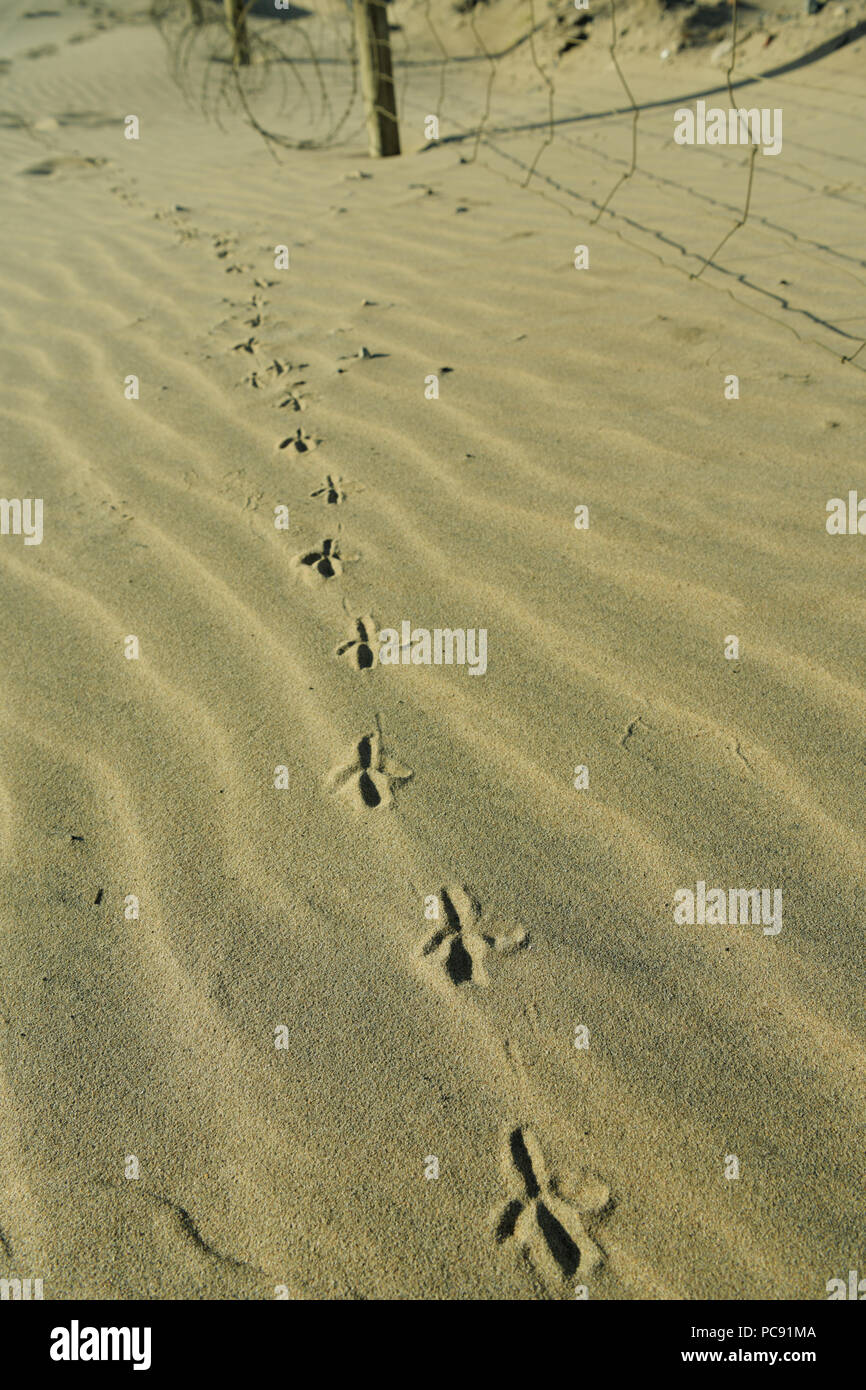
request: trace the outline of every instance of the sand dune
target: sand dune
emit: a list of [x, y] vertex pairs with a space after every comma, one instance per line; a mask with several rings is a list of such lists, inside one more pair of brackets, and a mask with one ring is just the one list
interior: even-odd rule
[[[0, 1275], [44, 1278], [46, 1298], [291, 1298], [569, 1299], [582, 1284], [593, 1299], [816, 1299], [862, 1257], [864, 608], [860, 538], [827, 535], [826, 502], [861, 487], [863, 356], [844, 365], [864, 336], [862, 40], [748, 91], [749, 105], [785, 108], [784, 155], [757, 159], [752, 210], [720, 264], [691, 279], [743, 207], [744, 151], [676, 147], [670, 105], [640, 112], [638, 170], [590, 222], [631, 158], [624, 100], [598, 15], [586, 46], [559, 56], [546, 30], [538, 41], [565, 123], [522, 188], [545, 133], [546, 89], [525, 45], [500, 63], [483, 143], [463, 140], [485, 107], [485, 64], [449, 64], [445, 91], [421, 7], [395, 6], [395, 51], [429, 60], [401, 70], [404, 157], [368, 161], [358, 110], [327, 149], [271, 152], [236, 110], [209, 115], [176, 83], [164, 42], [142, 10], [72, 11], [29, 21], [15, 4], [3, 14], [3, 497], [44, 499], [44, 543], [0, 537], [0, 869], [4, 976], [0, 1149]], [[675, 99], [725, 80], [703, 48], [659, 61], [672, 17], [641, 9], [622, 48], [637, 100]], [[783, 889], [783, 930], [675, 923], [674, 893], [697, 884]], [[486, 630], [488, 669], [377, 661], [380, 630]], [[750, 36], [744, 72], [788, 61], [812, 43], [802, 20], [765, 47]], [[485, 43], [505, 48], [526, 29], [521, 7], [492, 7], [477, 18]], [[441, 9], [440, 33], [453, 54], [472, 52], [469, 22]], [[341, 7], [313, 15], [307, 29], [323, 53], [344, 21]], [[291, 88], [285, 130], [310, 135], [309, 102]], [[444, 140], [425, 149], [424, 117], [440, 103]], [[860, 16], [816, 16], [815, 44]], [[590, 269], [574, 269], [574, 245], [589, 246]], [[122, 136], [128, 112], [140, 118], [140, 140]]]

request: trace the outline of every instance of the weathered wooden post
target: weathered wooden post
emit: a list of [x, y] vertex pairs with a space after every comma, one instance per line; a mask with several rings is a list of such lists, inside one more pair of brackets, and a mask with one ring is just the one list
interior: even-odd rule
[[401, 154], [386, 4], [383, 0], [353, 0], [354, 15], [370, 156], [383, 157]]
[[233, 64], [244, 66], [250, 64], [250, 50], [246, 22], [247, 0], [225, 0], [225, 8], [226, 20], [232, 42]]

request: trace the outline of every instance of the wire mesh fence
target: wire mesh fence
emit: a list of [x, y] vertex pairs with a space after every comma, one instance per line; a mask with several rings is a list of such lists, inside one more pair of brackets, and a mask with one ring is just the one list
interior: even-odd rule
[[[710, 17], [697, 39], [714, 41], [722, 60], [700, 91], [664, 62], [672, 53], [662, 50], [655, 79], [625, 41], [642, 0], [520, 0], [508, 9], [485, 0], [454, 0], [446, 7], [419, 0], [323, 0], [314, 11], [279, 0], [155, 0], [152, 14], [166, 41], [173, 70], [191, 101], [198, 100], [215, 121], [241, 117], [257, 131], [278, 160], [282, 150], [342, 149], [387, 154], [406, 152], [448, 150], [463, 163], [477, 164], [553, 203], [588, 229], [622, 235], [685, 276], [736, 296], [860, 370], [866, 365], [866, 254], [850, 230], [863, 215], [866, 160], [833, 147], [832, 122], [863, 117], [864, 92], [836, 75], [828, 86], [820, 62], [866, 34], [866, 21], [840, 15], [832, 33], [799, 31], [800, 48], [784, 61], [768, 65], [765, 51], [775, 34], [762, 31], [741, 1], [697, 8]], [[717, 99], [731, 115], [733, 140], [699, 143], [686, 154], [676, 143], [672, 116]], [[768, 159], [760, 145], [760, 109], [785, 111], [785, 159]], [[677, 30], [687, 48], [698, 23], [692, 10]], [[670, 20], [677, 0], [649, 0], [656, 15]], [[664, 194], [664, 213], [649, 194]]]

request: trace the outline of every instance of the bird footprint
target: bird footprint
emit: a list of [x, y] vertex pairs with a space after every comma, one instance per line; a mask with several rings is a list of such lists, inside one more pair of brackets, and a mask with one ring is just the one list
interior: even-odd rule
[[509, 1199], [496, 1224], [496, 1242], [514, 1241], [521, 1253], [550, 1284], [592, 1273], [603, 1261], [604, 1253], [587, 1232], [583, 1218], [601, 1215], [610, 1205], [610, 1190], [598, 1180], [588, 1183], [573, 1202], [565, 1200], [559, 1193], [556, 1179], [548, 1173], [540, 1147], [532, 1131], [521, 1126], [509, 1131], [503, 1156]]
[[294, 435], [286, 437], [277, 444], [277, 450], [283, 450], [288, 449], [297, 454], [304, 454], [315, 450], [322, 441], [298, 428]]
[[338, 645], [335, 649], [335, 656], [344, 657], [360, 670], [371, 669], [376, 663], [379, 647], [376, 635], [375, 625], [371, 616], [365, 616], [354, 619], [354, 637]]
[[472, 983], [486, 987], [490, 982], [485, 966], [485, 958], [490, 950], [507, 954], [528, 945], [529, 935], [523, 928], [510, 935], [498, 935], [485, 931], [478, 925], [481, 914], [480, 904], [465, 886], [461, 888], [441, 888], [437, 897], [445, 918], [444, 925], [436, 928], [423, 944], [421, 953], [426, 957], [432, 955], [452, 984]]
[[412, 778], [413, 772], [397, 763], [384, 752], [379, 728], [360, 739], [349, 762], [332, 770], [327, 779], [328, 790], [348, 793], [360, 809], [372, 809], [389, 807], [394, 801], [393, 787]]
[[318, 548], [298, 555], [291, 562], [294, 569], [309, 583], [322, 583], [342, 573], [343, 567], [338, 542], [333, 539], [323, 539]]
[[346, 499], [346, 493], [342, 486], [344, 480], [338, 476], [335, 480], [332, 475], [328, 474], [324, 483], [310, 494], [311, 497], [324, 497], [327, 504], [339, 505]]

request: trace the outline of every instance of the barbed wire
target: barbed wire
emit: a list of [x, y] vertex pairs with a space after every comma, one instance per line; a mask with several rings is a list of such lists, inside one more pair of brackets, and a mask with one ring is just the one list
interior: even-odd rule
[[[219, 7], [211, 1], [206, 10], [200, 2], [193, 10], [185, 0], [152, 0], [151, 17], [166, 46], [172, 75], [188, 100], [193, 96], [192, 68], [197, 57], [200, 65], [199, 103], [205, 115], [221, 126], [223, 109], [239, 109], [247, 123], [262, 137], [273, 155], [274, 147], [297, 150], [320, 148], [334, 143], [345, 126], [357, 98], [357, 67], [354, 30], [350, 24], [345, 34], [335, 23], [331, 27], [351, 76], [350, 89], [341, 112], [322, 135], [296, 140], [268, 125], [254, 112], [253, 104], [257, 91], [266, 88], [275, 73], [280, 84], [282, 107], [286, 97], [286, 71], [293, 78], [307, 104], [308, 113], [315, 119], [313, 99], [302, 70], [312, 66], [318, 94], [320, 120], [334, 110], [323, 70], [324, 64], [303, 24], [294, 24], [293, 32], [307, 56], [301, 58], [247, 22], [254, 0], [238, 0], [236, 17], [245, 27], [246, 38], [239, 55], [231, 29]], [[214, 73], [218, 74], [214, 93]], [[184, 18], [184, 14], [200, 16]]]

